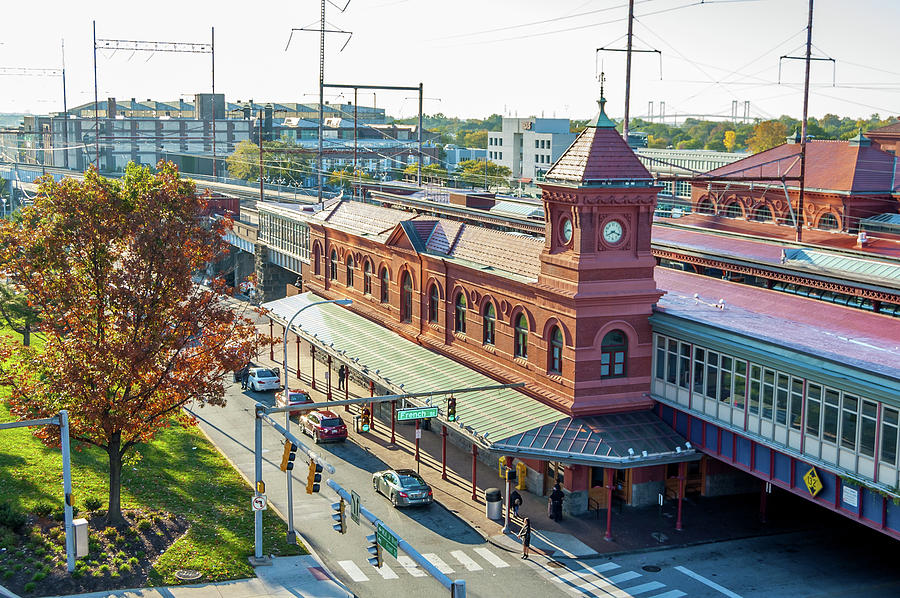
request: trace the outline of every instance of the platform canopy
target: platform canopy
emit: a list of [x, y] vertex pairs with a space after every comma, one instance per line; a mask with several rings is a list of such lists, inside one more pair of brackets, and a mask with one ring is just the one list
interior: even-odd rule
[[[341, 306], [328, 303], [310, 307], [294, 320], [292, 331], [352, 369], [397, 394], [435, 392], [432, 404], [441, 407], [440, 421], [485, 449], [526, 458], [617, 467], [629, 467], [692, 458], [684, 440], [650, 411], [582, 418], [573, 418], [515, 389], [492, 390], [457, 395], [457, 422], [445, 422], [445, 390], [480, 387], [503, 384], [462, 364], [400, 336], [384, 327]], [[284, 325], [302, 308], [325, 299], [308, 292], [262, 304], [272, 319]], [[419, 406], [427, 405], [421, 397], [409, 402]], [[676, 453], [676, 446], [682, 447], [682, 453]]]

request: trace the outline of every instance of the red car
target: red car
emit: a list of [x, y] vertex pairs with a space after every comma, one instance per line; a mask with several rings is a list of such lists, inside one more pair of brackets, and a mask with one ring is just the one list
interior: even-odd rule
[[[305, 390], [297, 389], [291, 389], [288, 391], [289, 405], [285, 403], [285, 393], [281, 392], [277, 393], [275, 403], [276, 407], [288, 407], [301, 406], [308, 403], [312, 403], [313, 401], [310, 396]], [[291, 409], [290, 414], [291, 417], [303, 414], [306, 410], [300, 409]]]
[[340, 416], [329, 410], [314, 410], [300, 417], [299, 422], [302, 428], [303, 432], [314, 438], [316, 443], [334, 441], [342, 441], [346, 439], [348, 435], [347, 428]]

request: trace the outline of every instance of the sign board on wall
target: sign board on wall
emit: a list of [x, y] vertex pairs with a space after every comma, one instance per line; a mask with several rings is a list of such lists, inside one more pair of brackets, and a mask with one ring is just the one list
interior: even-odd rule
[[816, 472], [815, 468], [811, 468], [805, 475], [803, 479], [808, 490], [814, 498], [822, 489], [823, 485]]
[[843, 503], [852, 507], [857, 508], [858, 504], [859, 492], [857, 488], [851, 486], [843, 485], [842, 488], [842, 501]]

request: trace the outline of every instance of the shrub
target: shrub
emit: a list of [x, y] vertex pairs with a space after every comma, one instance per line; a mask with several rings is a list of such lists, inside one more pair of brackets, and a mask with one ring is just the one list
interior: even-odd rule
[[18, 530], [25, 524], [26, 520], [25, 515], [14, 510], [11, 504], [7, 502], [0, 503], [0, 526], [8, 528], [12, 530]]
[[13, 570], [16, 572], [21, 571], [23, 568], [23, 564], [21, 563], [16, 563], [15, 565], [14, 563]]
[[13, 572], [15, 571], [8, 570], [3, 573], [2, 577], [5, 581], [13, 577], [15, 573]]
[[47, 551], [44, 547], [40, 546], [34, 548], [34, 554], [39, 557], [44, 557], [42, 556], [46, 555]]
[[122, 558], [116, 557], [112, 559], [112, 565], [117, 567], [121, 565], [123, 562]]
[[121, 559], [124, 560], [128, 558], [128, 556], [125, 552], [120, 550], [115, 556]]
[[153, 515], [152, 518], [153, 523], [157, 525], [161, 525], [163, 522], [163, 518], [158, 515]]
[[34, 506], [33, 512], [36, 516], [44, 518], [48, 517], [53, 511], [53, 506], [46, 502], [41, 501]]
[[101, 552], [98, 557], [99, 560], [103, 560], [104, 561], [107, 559], [109, 555], [105, 552]]
[[130, 565], [134, 566], [138, 566], [140, 561], [139, 560], [139, 559], [135, 557], [132, 557], [128, 559], [127, 563]]
[[141, 550], [136, 553], [136, 557], [139, 559], [141, 559], [145, 558], [146, 554], [144, 550]]
[[127, 563], [122, 563], [119, 567], [119, 572], [122, 573], [129, 573], [131, 572], [131, 568], [129, 564]]
[[105, 564], [100, 565], [98, 569], [100, 571], [103, 573], [107, 573], [110, 569], [109, 565]]
[[117, 536], [118, 532], [116, 528], [111, 526], [110, 527], [106, 527], [103, 532], [103, 534], [106, 538], [111, 539]]
[[104, 576], [104, 572], [98, 569], [99, 570], [95, 570], [90, 574], [94, 577], [102, 577]]
[[71, 577], [76, 579], [80, 579], [83, 575], [84, 574], [82, 569], [77, 569], [71, 573]]
[[37, 585], [33, 582], [29, 582], [25, 584], [24, 589], [25, 593], [30, 593], [34, 591]]
[[93, 496], [89, 496], [91, 497], [86, 498], [84, 502], [86, 508], [92, 513], [96, 512], [101, 508], [103, 504], [103, 500]]
[[33, 578], [32, 576], [32, 581], [37, 582], [41, 581], [46, 577], [46, 573], [45, 573], [41, 571], [34, 574]]

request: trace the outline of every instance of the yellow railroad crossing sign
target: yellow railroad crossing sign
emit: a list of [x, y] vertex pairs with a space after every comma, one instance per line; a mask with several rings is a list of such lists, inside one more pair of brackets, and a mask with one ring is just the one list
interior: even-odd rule
[[816, 472], [815, 468], [811, 468], [805, 475], [803, 479], [810, 494], [814, 497], [823, 489], [823, 485]]

